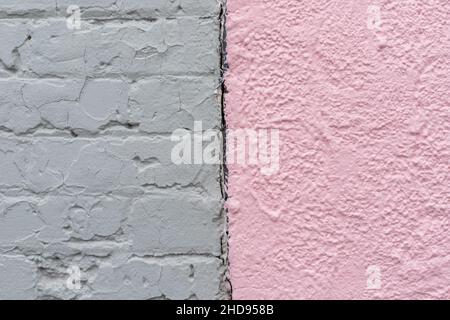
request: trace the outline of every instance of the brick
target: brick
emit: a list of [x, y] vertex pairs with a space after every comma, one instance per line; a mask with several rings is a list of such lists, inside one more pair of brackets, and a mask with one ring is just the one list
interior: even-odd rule
[[0, 138], [0, 173], [2, 177], [0, 184], [0, 191], [9, 188], [16, 188], [33, 192], [47, 192], [68, 190], [88, 194], [98, 194], [104, 192], [112, 192], [121, 193], [134, 192], [139, 194], [149, 189], [181, 187], [185, 188], [192, 187], [211, 195], [220, 195], [220, 189], [218, 179], [220, 169], [219, 165], [176, 165], [171, 162], [171, 150], [176, 142], [164, 137], [146, 138], [141, 137], [124, 139], [43, 139], [32, 141]]
[[[15, 61], [14, 56], [21, 57], [16, 60], [18, 66], [13, 66], [23, 74], [44, 77], [112, 77], [125, 76], [134, 79], [150, 75], [170, 74], [174, 75], [197, 74], [213, 74], [219, 71], [219, 21], [214, 19], [201, 19], [186, 17], [173, 19], [163, 19], [151, 22], [141, 21], [121, 23], [85, 23], [81, 30], [71, 30], [67, 28], [65, 20], [54, 20], [32, 23], [15, 22], [10, 20], [0, 21], [0, 39], [8, 39], [12, 36], [13, 40], [6, 41], [0, 52], [0, 57], [8, 67]], [[19, 34], [11, 34], [15, 28], [19, 30]]]
[[220, 92], [219, 83], [216, 78], [210, 77], [164, 77], [146, 79], [138, 82], [132, 86], [130, 94], [130, 121], [134, 123], [140, 123], [139, 130], [146, 132], [171, 132], [180, 128], [193, 129], [194, 121], [202, 121], [203, 129], [220, 129], [221, 125], [221, 107], [219, 101]]
[[88, 19], [96, 18], [111, 19], [117, 18], [138, 19], [183, 16], [197, 16], [201, 17], [208, 16], [217, 15], [220, 9], [220, 3], [216, 0], [80, 0], [76, 1], [70, 0], [48, 0], [22, 1], [7, 0], [0, 2], [0, 18], [17, 17], [42, 18], [46, 17], [65, 16], [68, 7], [74, 5], [79, 6], [83, 18]]
[[15, 300], [32, 299], [35, 295], [35, 287], [37, 280], [37, 271], [35, 265], [24, 258], [20, 256], [0, 256], [0, 300]]
[[163, 254], [167, 252], [184, 253], [188, 252], [213, 254], [219, 257], [221, 248], [220, 238], [223, 231], [220, 218], [222, 202], [203, 198], [197, 198], [192, 196], [180, 197], [154, 196], [137, 200], [132, 205], [131, 214], [127, 224], [127, 232], [131, 235], [133, 252], [140, 256], [150, 253], [155, 254]]
[[218, 81], [212, 77], [153, 77], [131, 84], [126, 81], [118, 79], [58, 80], [20, 80], [0, 79], [0, 90], [5, 93], [0, 98], [0, 127], [18, 134], [34, 132], [41, 128], [73, 131], [78, 134], [99, 132], [114, 127], [128, 131], [130, 126], [139, 131], [150, 133], [169, 133], [179, 128], [193, 129], [194, 121], [204, 121], [203, 129], [220, 128], [221, 124]]

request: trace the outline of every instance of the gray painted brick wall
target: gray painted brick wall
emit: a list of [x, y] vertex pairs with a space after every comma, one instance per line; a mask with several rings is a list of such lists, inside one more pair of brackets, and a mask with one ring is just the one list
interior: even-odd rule
[[[147, 299], [158, 298], [181, 299], [229, 299], [226, 263], [226, 219], [223, 207], [223, 171], [220, 165], [174, 165], [170, 159], [173, 143], [170, 138], [172, 131], [178, 128], [192, 129], [194, 121], [202, 120], [204, 129], [222, 129], [221, 41], [222, 19], [222, 0], [39, 0], [29, 1], [1, 0], [0, 8], [0, 299]], [[82, 25], [78, 31], [66, 27], [66, 7], [77, 4], [81, 9]], [[73, 268], [81, 272], [81, 288], [70, 286]]]

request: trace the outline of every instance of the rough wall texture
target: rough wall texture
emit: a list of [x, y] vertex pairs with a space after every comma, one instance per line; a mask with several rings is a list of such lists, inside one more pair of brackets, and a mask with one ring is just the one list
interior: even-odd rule
[[295, 0], [228, 0], [227, 42], [230, 71], [227, 81], [227, 124], [229, 128], [277, 128], [281, 130], [280, 171], [274, 176], [263, 176], [259, 170], [230, 166], [229, 182], [231, 237], [230, 259], [234, 298], [379, 298], [400, 299], [450, 298], [450, 235], [449, 231], [450, 161], [450, 6], [449, 0], [340, 0], [299, 1]]
[[[192, 128], [194, 120], [204, 120], [203, 128], [221, 128], [221, 2], [214, 0], [46, 0], [30, 1], [2, 0], [0, 6], [0, 299], [41, 299], [52, 298], [77, 299], [226, 298], [224, 221], [221, 170], [219, 165], [175, 166], [171, 161], [171, 132], [178, 128]], [[81, 29], [68, 29], [66, 22], [66, 7], [77, 4], [81, 10]], [[71, 278], [77, 268], [81, 275], [80, 286]]]

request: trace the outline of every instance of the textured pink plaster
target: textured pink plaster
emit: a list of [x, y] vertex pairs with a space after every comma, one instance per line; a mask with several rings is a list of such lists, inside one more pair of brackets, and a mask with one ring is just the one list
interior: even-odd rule
[[[450, 2], [446, 0], [372, 0], [228, 0], [228, 59], [230, 67], [226, 81], [229, 92], [225, 100], [228, 128], [277, 128], [281, 130], [281, 170], [273, 176], [263, 176], [258, 169], [230, 165], [229, 177], [230, 255], [234, 299], [363, 299], [450, 298], [450, 234], [449, 230], [450, 166]], [[366, 270], [371, 265], [381, 269], [381, 289], [368, 290]], [[368, 5], [379, 5], [382, 24], [374, 28], [368, 21]]]

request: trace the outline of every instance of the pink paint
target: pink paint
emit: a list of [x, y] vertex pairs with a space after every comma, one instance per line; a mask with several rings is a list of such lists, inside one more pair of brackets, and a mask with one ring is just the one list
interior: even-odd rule
[[230, 255], [234, 299], [411, 299], [450, 298], [450, 234], [449, 230], [450, 162], [450, 2], [446, 0], [397, 1], [279, 0], [228, 0], [228, 57], [230, 68], [227, 78], [227, 123], [230, 128], [280, 128], [280, 171], [272, 176], [265, 176], [255, 167], [230, 166], [229, 178], [231, 250]]

